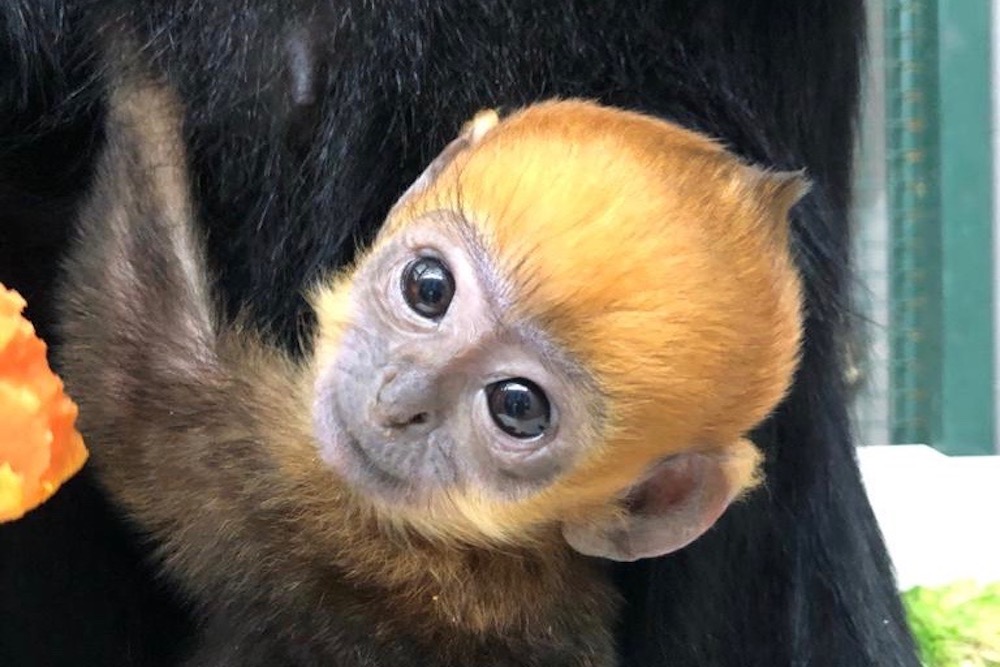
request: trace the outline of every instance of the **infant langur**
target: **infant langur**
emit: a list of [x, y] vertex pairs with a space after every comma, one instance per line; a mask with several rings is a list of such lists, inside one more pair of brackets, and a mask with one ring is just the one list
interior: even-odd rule
[[758, 451], [744, 436], [781, 401], [796, 368], [801, 322], [799, 285], [788, 248], [788, 212], [806, 188], [797, 175], [769, 173], [743, 164], [707, 138], [659, 120], [576, 100], [538, 104], [502, 119], [480, 114], [398, 201], [373, 245], [351, 269], [322, 282], [311, 292], [319, 329], [305, 359], [294, 359], [245, 326], [219, 321], [193, 216], [176, 106], [169, 94], [153, 86], [120, 85], [111, 97], [107, 148], [64, 282], [64, 373], [77, 400], [99, 477], [116, 504], [157, 543], [163, 567], [204, 616], [204, 634], [190, 665], [612, 665], [616, 595], [600, 559], [629, 560], [670, 553], [698, 538], [757, 479]]

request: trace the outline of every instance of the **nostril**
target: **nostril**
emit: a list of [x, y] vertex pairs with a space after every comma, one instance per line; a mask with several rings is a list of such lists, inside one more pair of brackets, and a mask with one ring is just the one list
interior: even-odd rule
[[388, 366], [383, 370], [381, 385], [386, 385], [392, 382], [398, 376], [399, 372], [398, 367], [394, 365]]
[[383, 419], [383, 423], [386, 427], [397, 429], [403, 429], [408, 427], [424, 425], [430, 421], [430, 414], [427, 412], [421, 412], [412, 416], [393, 414], [390, 412], [382, 412]]
[[410, 366], [401, 368], [394, 364], [383, 369], [369, 409], [373, 421], [381, 427], [395, 430], [414, 428], [421, 430], [432, 428], [436, 418], [434, 403], [436, 394], [432, 376], [421, 369]]

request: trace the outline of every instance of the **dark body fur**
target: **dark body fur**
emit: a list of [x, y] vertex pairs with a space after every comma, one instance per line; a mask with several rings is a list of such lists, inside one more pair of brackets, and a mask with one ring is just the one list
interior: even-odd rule
[[[200, 216], [207, 228], [209, 255], [230, 315], [247, 306], [255, 325], [281, 338], [293, 352], [310, 324], [300, 290], [312, 277], [352, 256], [356, 243], [368, 239], [392, 201], [471, 113], [488, 104], [509, 107], [552, 95], [583, 96], [651, 112], [718, 136], [737, 152], [760, 164], [808, 170], [815, 187], [796, 212], [794, 230], [810, 308], [804, 358], [795, 389], [777, 416], [755, 438], [768, 453], [767, 488], [727, 513], [717, 528], [689, 548], [668, 558], [620, 567], [617, 578], [628, 603], [620, 631], [621, 652], [626, 665], [916, 665], [882, 544], [860, 482], [848, 428], [839, 350], [847, 316], [848, 231], [846, 218], [862, 24], [861, 2], [753, 0], [565, 1], [320, 3], [244, 1], [230, 3], [15, 0], [0, 7], [0, 272], [0, 280], [25, 291], [44, 334], [50, 332], [49, 287], [72, 214], [88, 184], [102, 133], [103, 89], [94, 69], [100, 27], [117, 21], [137, 31], [190, 110], [186, 127]], [[0, 663], [15, 665], [173, 665], [192, 628], [185, 609], [139, 558], [143, 543], [122, 526], [85, 474], [25, 521], [0, 529]], [[249, 609], [231, 618], [238, 632], [269, 611]], [[228, 628], [215, 635], [225, 651]]]
[[110, 494], [157, 541], [156, 558], [196, 607], [206, 628], [204, 641], [183, 664], [189, 667], [381, 667], [610, 667], [615, 664], [612, 635], [617, 599], [603, 562], [579, 556], [567, 546], [555, 525], [529, 542], [488, 549], [445, 539], [423, 539], [415, 531], [386, 531], [376, 513], [321, 462], [313, 430], [314, 377], [310, 362], [293, 360], [242, 323], [220, 323], [193, 217], [176, 105], [161, 87], [118, 71], [132, 69], [115, 62], [103, 150], [59, 288], [60, 365], [69, 391], [79, 398], [81, 431], [91, 440], [91, 465]]

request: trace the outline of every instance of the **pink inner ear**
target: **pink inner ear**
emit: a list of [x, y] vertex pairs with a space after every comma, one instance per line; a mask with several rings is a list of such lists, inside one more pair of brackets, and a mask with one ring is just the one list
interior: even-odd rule
[[691, 502], [698, 486], [702, 481], [697, 471], [693, 469], [695, 464], [692, 460], [696, 455], [680, 455], [663, 461], [655, 466], [648, 476], [625, 500], [625, 506], [630, 514], [641, 516], [658, 515], [666, 511], [674, 511]]
[[563, 524], [563, 535], [572, 547], [583, 554], [622, 561], [661, 556], [682, 548], [699, 537], [713, 525], [740, 491], [726, 475], [724, 458], [708, 453], [686, 453], [671, 457], [656, 465], [626, 499], [624, 505], [626, 512], [611, 519]]

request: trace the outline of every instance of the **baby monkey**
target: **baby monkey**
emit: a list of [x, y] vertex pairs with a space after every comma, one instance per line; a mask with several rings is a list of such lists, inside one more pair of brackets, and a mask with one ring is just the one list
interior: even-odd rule
[[106, 150], [64, 275], [62, 372], [81, 407], [80, 420], [100, 479], [115, 503], [156, 542], [162, 567], [200, 611], [204, 633], [188, 665], [603, 666], [616, 664], [612, 634], [618, 601], [601, 559], [629, 560], [668, 554], [698, 538], [757, 478], [759, 453], [744, 436], [780, 402], [796, 369], [801, 327], [800, 288], [788, 246], [788, 211], [807, 188], [799, 175], [766, 172], [742, 163], [710, 139], [660, 120], [583, 101], [554, 101], [527, 107], [500, 121], [492, 112], [478, 115], [393, 207], [375, 242], [349, 269], [320, 282], [311, 293], [319, 328], [305, 360], [293, 359], [252, 329], [218, 316], [194, 215], [182, 141], [180, 108], [167, 88], [125, 78], [111, 92]]

